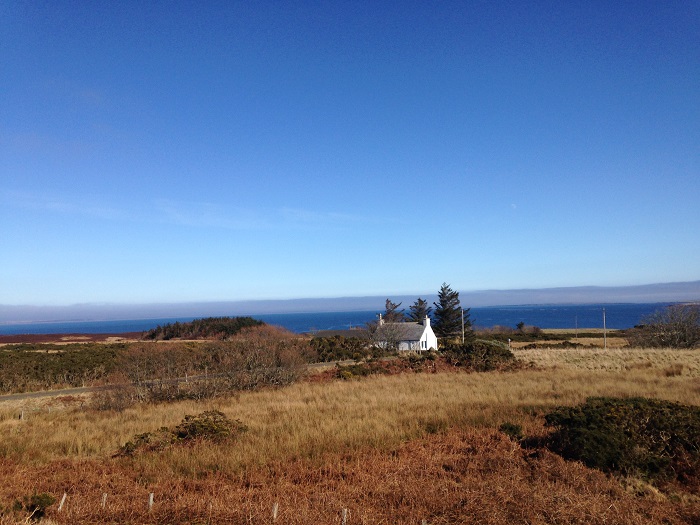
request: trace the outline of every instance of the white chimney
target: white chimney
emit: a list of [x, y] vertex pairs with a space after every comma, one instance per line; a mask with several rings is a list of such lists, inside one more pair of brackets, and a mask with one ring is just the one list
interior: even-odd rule
[[426, 318], [425, 316], [423, 324], [425, 327], [430, 327], [430, 319], [426, 314]]

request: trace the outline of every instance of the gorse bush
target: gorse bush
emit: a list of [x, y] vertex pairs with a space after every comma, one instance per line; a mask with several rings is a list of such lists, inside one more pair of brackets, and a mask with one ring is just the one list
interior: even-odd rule
[[163, 427], [156, 431], [137, 435], [117, 452], [116, 456], [129, 456], [139, 452], [155, 451], [162, 450], [169, 446], [176, 444], [181, 444], [198, 440], [202, 440], [218, 442], [234, 438], [249, 429], [240, 420], [231, 420], [220, 411], [212, 410], [196, 415], [186, 415], [182, 422], [171, 429]]
[[240, 332], [243, 328], [264, 325], [264, 322], [248, 317], [210, 317], [182, 323], [178, 322], [167, 324], [148, 331], [143, 335], [144, 339], [159, 340], [167, 340], [175, 338], [192, 339], [225, 339], [233, 336]]
[[499, 426], [499, 430], [510, 438], [517, 441], [518, 441], [524, 438], [522, 427], [521, 425], [508, 422], [504, 422]]
[[674, 481], [696, 487], [700, 479], [700, 408], [666, 401], [643, 398], [616, 399], [600, 397], [588, 399], [584, 404], [573, 407], [560, 407], [545, 416], [546, 425], [555, 429], [550, 438], [550, 448], [567, 458], [583, 461], [586, 465], [608, 472], [617, 472], [627, 475], [639, 475], [650, 480], [662, 482]]
[[456, 345], [457, 344], [448, 345], [442, 350], [448, 361], [454, 365], [471, 369], [478, 372], [511, 369], [517, 367], [517, 361], [514, 355], [506, 345], [497, 341], [483, 340], [478, 339], [472, 342]]
[[[26, 496], [21, 500], [16, 500], [10, 510], [13, 514], [20, 513], [27, 513], [27, 517], [20, 522], [26, 523], [32, 521], [39, 521], [44, 517], [48, 508], [56, 502], [55, 498], [51, 495], [47, 493], [35, 493], [31, 496]], [[3, 510], [0, 514], [0, 522], [5, 523], [2, 519], [2, 515], [7, 513]]]
[[346, 337], [338, 335], [328, 337], [318, 337], [311, 340], [311, 347], [317, 352], [317, 361], [324, 362], [355, 359], [356, 360], [366, 358], [372, 356], [377, 349], [369, 346], [368, 337]]
[[11, 345], [0, 349], [0, 392], [19, 392], [46, 389], [59, 385], [64, 386], [80, 386], [84, 383], [103, 379], [117, 367], [117, 355], [126, 348], [125, 344], [92, 344], [55, 345], [51, 344], [33, 345]]

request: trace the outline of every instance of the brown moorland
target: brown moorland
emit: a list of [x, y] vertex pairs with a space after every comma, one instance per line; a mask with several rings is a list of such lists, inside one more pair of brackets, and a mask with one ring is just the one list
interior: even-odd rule
[[[543, 448], [526, 449], [497, 430], [504, 421], [520, 425], [528, 436], [544, 435], [542, 415], [554, 406], [578, 404], [590, 396], [646, 396], [700, 406], [700, 351], [628, 349], [604, 352], [580, 349], [515, 351], [527, 366], [517, 371], [480, 373], [410, 373], [331, 382], [305, 382], [208, 401], [135, 406], [120, 412], [99, 412], [84, 407], [30, 412], [24, 420], [17, 419], [17, 406], [0, 411], [0, 508], [4, 509], [0, 524], [23, 523], [27, 515], [9, 510], [15, 501], [34, 494], [68, 495], [61, 513], [53, 503], [46, 514], [54, 523], [271, 523], [273, 505], [278, 504], [277, 523], [340, 523], [342, 509], [349, 509], [347, 523], [620, 523], [700, 523], [700, 499], [677, 486], [654, 488], [638, 478], [621, 480], [564, 460]], [[248, 426], [248, 431], [234, 440], [220, 443], [203, 440], [128, 457], [112, 457], [119, 447], [139, 434], [177, 425], [185, 415], [216, 409]], [[154, 507], [148, 512], [148, 494], [154, 493]]]

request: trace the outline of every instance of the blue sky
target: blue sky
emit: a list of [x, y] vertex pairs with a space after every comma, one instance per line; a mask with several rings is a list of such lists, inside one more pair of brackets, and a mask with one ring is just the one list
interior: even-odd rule
[[0, 303], [54, 305], [87, 302], [170, 302], [435, 293], [444, 280], [459, 290], [621, 285], [700, 280], [700, 2], [99, 2], [5, 1], [0, 10]]

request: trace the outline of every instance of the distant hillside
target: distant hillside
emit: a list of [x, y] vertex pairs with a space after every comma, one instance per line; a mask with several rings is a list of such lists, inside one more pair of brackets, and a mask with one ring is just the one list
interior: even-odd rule
[[[433, 303], [439, 282], [431, 293], [420, 292], [410, 295], [400, 295], [389, 292], [378, 296], [273, 300], [132, 304], [81, 304], [61, 306], [0, 305], [0, 324], [31, 322], [153, 319], [185, 317], [197, 317], [291, 313], [299, 313], [383, 310], [386, 297], [408, 306], [419, 296]], [[700, 301], [700, 281], [651, 284], [635, 286], [601, 287], [592, 286], [510, 290], [459, 290], [462, 304], [469, 307], [545, 304], [561, 304], [687, 302]]]

